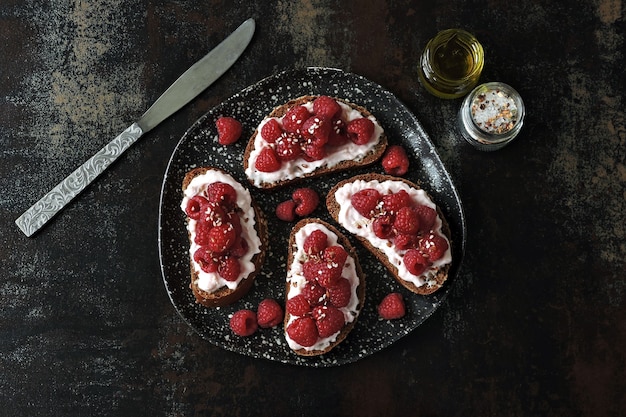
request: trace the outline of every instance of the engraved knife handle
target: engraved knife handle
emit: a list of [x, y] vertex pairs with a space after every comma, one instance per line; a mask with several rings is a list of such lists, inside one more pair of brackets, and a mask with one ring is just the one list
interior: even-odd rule
[[104, 147], [57, 185], [21, 215], [15, 222], [25, 235], [30, 237], [52, 218], [81, 192], [125, 151], [141, 137], [143, 132], [138, 123], [134, 123]]

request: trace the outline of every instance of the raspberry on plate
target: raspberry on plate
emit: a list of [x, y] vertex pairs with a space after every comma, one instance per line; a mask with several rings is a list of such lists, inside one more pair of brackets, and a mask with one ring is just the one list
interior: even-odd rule
[[303, 316], [311, 311], [311, 307], [309, 303], [303, 294], [299, 294], [287, 300], [286, 305], [286, 310], [290, 315], [295, 316]]
[[328, 236], [321, 230], [317, 229], [312, 231], [310, 235], [305, 238], [303, 245], [303, 251], [308, 255], [315, 255], [319, 256], [328, 246]]
[[314, 189], [306, 187], [308, 188], [299, 188], [295, 190], [292, 194], [292, 199], [296, 202], [296, 206], [295, 210], [296, 214], [302, 217], [308, 216], [310, 214], [316, 209], [319, 203], [319, 195]]
[[382, 166], [385, 172], [388, 174], [396, 176], [402, 176], [408, 172], [409, 164], [409, 160], [405, 150], [402, 146], [398, 145], [391, 145], [386, 151], [382, 159]]
[[227, 256], [222, 258], [218, 268], [218, 272], [221, 277], [228, 281], [234, 281], [238, 278], [241, 271], [241, 267], [237, 258], [233, 256]]
[[328, 301], [335, 307], [340, 308], [345, 307], [349, 304], [351, 297], [351, 285], [349, 280], [343, 277], [341, 277], [335, 285], [331, 286], [326, 289]]
[[237, 335], [244, 337], [249, 336], [255, 333], [258, 328], [257, 317], [256, 313], [254, 311], [246, 309], [242, 309], [235, 312], [231, 318], [229, 322], [231, 330]]
[[299, 105], [290, 108], [286, 113], [283, 119], [283, 127], [285, 131], [292, 133], [300, 133], [303, 123], [311, 116], [307, 108], [303, 105]]
[[330, 119], [334, 118], [341, 110], [341, 108], [337, 102], [332, 97], [326, 96], [320, 96], [313, 101], [313, 110], [316, 115]]
[[418, 276], [422, 274], [430, 264], [430, 263], [419, 250], [415, 249], [410, 249], [404, 254], [403, 262], [409, 272], [414, 275]]
[[237, 120], [231, 117], [221, 116], [216, 121], [216, 126], [218, 133], [218, 142], [223, 145], [229, 145], [235, 143], [240, 137], [242, 133], [242, 127], [241, 123]]
[[257, 311], [257, 322], [260, 328], [267, 328], [274, 327], [283, 321], [283, 310], [276, 300], [268, 298], [261, 301], [258, 306]]
[[403, 317], [406, 313], [405, 303], [401, 294], [396, 292], [397, 293], [391, 293], [385, 296], [377, 308], [378, 313], [381, 318], [389, 320], [398, 319]]
[[319, 336], [322, 338], [329, 337], [338, 332], [342, 329], [345, 323], [345, 320], [343, 312], [334, 306], [325, 305], [316, 307], [313, 309], [312, 314], [316, 324]]
[[346, 129], [349, 135], [350, 140], [352, 140], [355, 144], [360, 145], [366, 144], [372, 138], [375, 128], [374, 123], [370, 119], [366, 118], [358, 118], [349, 122]]
[[274, 172], [280, 169], [281, 163], [277, 156], [275, 151], [271, 148], [265, 146], [260, 152], [255, 162], [255, 168], [262, 172]]
[[372, 218], [378, 205], [381, 195], [376, 189], [371, 188], [369, 189], [363, 189], [352, 195], [351, 199], [351, 203], [354, 208], [358, 213], [367, 218]]
[[265, 141], [269, 143], [273, 143], [283, 134], [283, 130], [280, 124], [277, 119], [271, 118], [262, 126], [261, 131], [261, 136]]
[[276, 215], [280, 220], [290, 222], [294, 221], [296, 217], [295, 209], [296, 207], [296, 202], [290, 199], [278, 204], [275, 211]]

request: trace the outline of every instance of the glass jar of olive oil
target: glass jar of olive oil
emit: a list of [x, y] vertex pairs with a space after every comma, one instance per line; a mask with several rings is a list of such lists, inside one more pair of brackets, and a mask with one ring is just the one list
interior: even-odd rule
[[483, 47], [473, 35], [461, 29], [448, 29], [440, 32], [428, 42], [420, 58], [419, 77], [425, 88], [437, 97], [451, 99], [461, 97], [468, 93], [477, 83], [482, 71], [484, 63], [484, 54]]

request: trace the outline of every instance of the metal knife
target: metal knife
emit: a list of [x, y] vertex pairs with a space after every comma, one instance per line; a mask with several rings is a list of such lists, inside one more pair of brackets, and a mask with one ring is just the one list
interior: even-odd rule
[[154, 103], [139, 119], [57, 185], [20, 216], [15, 222], [25, 235], [30, 237], [51, 219], [82, 191], [114, 161], [143, 135], [180, 109], [208, 87], [232, 66], [246, 48], [251, 40], [255, 29], [255, 20], [249, 19], [244, 22], [230, 35], [217, 46], [180, 76]]

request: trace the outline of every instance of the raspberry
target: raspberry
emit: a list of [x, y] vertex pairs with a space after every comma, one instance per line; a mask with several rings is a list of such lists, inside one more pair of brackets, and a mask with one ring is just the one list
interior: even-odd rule
[[313, 282], [317, 281], [319, 285], [325, 288], [334, 285], [338, 281], [341, 276], [343, 265], [338, 265], [332, 262], [329, 262], [325, 260], [309, 259], [303, 266], [304, 275], [307, 281]]
[[302, 289], [301, 294], [310, 306], [314, 306], [318, 305], [323, 304], [326, 299], [326, 290], [314, 281], [310, 281], [305, 284]]
[[289, 337], [298, 344], [304, 347], [309, 347], [314, 345], [317, 341], [319, 337], [316, 322], [310, 317], [298, 317], [288, 327], [286, 331]]
[[316, 229], [306, 238], [303, 244], [303, 249], [306, 254], [311, 255], [320, 255], [327, 247], [327, 236], [322, 230]]
[[394, 232], [393, 226], [394, 222], [393, 216], [384, 214], [375, 218], [372, 223], [372, 227], [374, 234], [378, 237], [382, 239], [388, 239], [393, 238]]
[[231, 224], [222, 224], [213, 227], [208, 233], [206, 247], [213, 252], [220, 253], [226, 252], [235, 242], [237, 238], [236, 232]]
[[377, 308], [378, 313], [380, 317], [387, 320], [398, 319], [402, 317], [406, 314], [406, 310], [404, 301], [402, 295], [399, 293], [390, 293], [385, 296]]
[[218, 181], [208, 185], [206, 191], [208, 201], [219, 205], [227, 210], [230, 210], [234, 208], [237, 202], [237, 194], [234, 188], [230, 184]]
[[295, 134], [291, 133], [284, 133], [276, 139], [275, 146], [276, 144], [275, 150], [277, 157], [282, 161], [289, 161], [297, 159], [302, 153], [301, 140], [299, 136]]
[[280, 124], [277, 119], [271, 118], [265, 123], [261, 129], [261, 136], [265, 141], [269, 143], [273, 143], [280, 137], [283, 132], [282, 128]]
[[283, 310], [276, 300], [268, 298], [261, 301], [258, 306], [257, 311], [257, 321], [258, 325], [262, 328], [267, 328], [274, 327], [283, 321]]
[[340, 105], [332, 98], [328, 96], [320, 96], [313, 101], [313, 110], [316, 115], [330, 119], [337, 115], [341, 110]]
[[331, 130], [329, 134], [328, 139], [327, 146], [338, 146], [342, 145], [348, 141], [348, 136], [346, 130], [346, 126], [342, 119], [333, 119], [331, 126]]
[[319, 195], [314, 189], [310, 188], [300, 188], [295, 190], [292, 194], [292, 198], [296, 204], [295, 210], [296, 214], [302, 217], [308, 216], [310, 214], [316, 209], [319, 203]]
[[232, 256], [226, 256], [221, 260], [218, 268], [218, 272], [220, 276], [224, 279], [228, 281], [236, 281], [239, 276], [241, 269], [238, 259]]
[[363, 216], [367, 218], [372, 218], [377, 208], [379, 201], [381, 197], [379, 192], [375, 189], [363, 189], [352, 195], [351, 199], [351, 203], [355, 210]]
[[249, 336], [256, 332], [258, 328], [256, 313], [254, 311], [246, 309], [242, 309], [235, 312], [231, 318], [229, 322], [231, 330], [237, 335], [244, 337]]
[[266, 147], [260, 151], [255, 162], [255, 168], [262, 172], [274, 172], [280, 169], [281, 164], [275, 152], [272, 148]]
[[306, 299], [303, 294], [299, 294], [287, 300], [286, 305], [286, 310], [290, 315], [295, 316], [303, 316], [310, 312], [311, 308], [309, 303]]
[[316, 146], [311, 143], [305, 145], [303, 150], [304, 154], [303, 157], [306, 161], [311, 162], [321, 160], [326, 156], [326, 152], [323, 146]]
[[351, 298], [351, 285], [349, 280], [343, 277], [341, 277], [335, 285], [328, 287], [326, 291], [328, 300], [331, 305], [338, 308], [345, 307], [348, 305]]
[[209, 241], [209, 233], [213, 227], [212, 222], [208, 222], [202, 218], [198, 220], [196, 225], [194, 242], [201, 246], [206, 246]]
[[218, 133], [218, 142], [223, 145], [229, 145], [234, 143], [240, 138], [242, 131], [242, 126], [240, 122], [235, 119], [231, 117], [227, 117], [221, 116], [216, 121], [216, 125]]
[[425, 233], [431, 230], [435, 223], [436, 218], [437, 214], [436, 210], [427, 206], [420, 205], [415, 208], [420, 218], [420, 231]]
[[318, 116], [312, 116], [303, 123], [301, 130], [302, 135], [308, 140], [308, 143], [318, 147], [324, 146], [328, 142], [328, 138], [332, 128], [332, 123], [330, 119], [325, 118]]
[[233, 211], [225, 215], [225, 222], [231, 224], [237, 236], [240, 236], [242, 232], [241, 219], [238, 211]]
[[239, 236], [235, 242], [230, 248], [228, 253], [232, 256], [237, 257], [235, 258], [240, 258], [242, 257], [248, 252], [249, 246], [247, 242], [243, 237]]
[[409, 164], [409, 160], [405, 150], [402, 146], [398, 145], [391, 145], [387, 150], [384, 155], [382, 159], [382, 166], [384, 170], [387, 174], [398, 176], [402, 176], [408, 172]]
[[417, 235], [397, 234], [394, 239], [394, 244], [398, 250], [405, 250], [417, 247], [418, 241]]
[[219, 264], [213, 253], [203, 246], [202, 246], [196, 250], [193, 256], [194, 261], [199, 264], [201, 269], [205, 272], [210, 273], [217, 272]]
[[401, 234], [414, 235], [418, 233], [420, 224], [419, 221], [419, 215], [415, 209], [411, 207], [402, 207], [396, 215], [393, 225], [397, 232]]
[[198, 222], [207, 223], [212, 227], [223, 223], [227, 217], [227, 216], [222, 207], [215, 203], [212, 203], [207, 201], [206, 205], [202, 207], [202, 212]]
[[283, 127], [285, 131], [292, 133], [300, 133], [301, 128], [303, 123], [311, 116], [307, 108], [301, 105], [290, 108], [288, 111], [287, 111], [282, 120]]
[[449, 246], [447, 240], [441, 236], [431, 233], [426, 236], [420, 240], [419, 245], [419, 249], [427, 256], [429, 261], [433, 262], [439, 259], [444, 255], [447, 250]]
[[345, 249], [341, 246], [337, 245], [333, 245], [328, 247], [324, 249], [323, 255], [323, 259], [328, 262], [334, 265], [337, 265], [342, 268], [346, 261], [348, 254]]
[[188, 200], [185, 211], [188, 217], [197, 221], [201, 216], [203, 209], [207, 206], [208, 200], [201, 196], [195, 196]]
[[396, 193], [389, 194], [383, 195], [382, 199], [383, 203], [383, 209], [386, 213], [391, 214], [397, 214], [402, 207], [407, 207], [411, 206], [412, 202], [411, 198], [405, 190], [401, 190]]
[[349, 122], [346, 128], [348, 135], [349, 139], [353, 141], [355, 144], [360, 145], [366, 144], [372, 138], [374, 131], [374, 123], [370, 119], [366, 118], [359, 118], [353, 120]]
[[329, 337], [338, 332], [342, 329], [345, 323], [345, 319], [343, 313], [336, 307], [326, 305], [313, 308], [312, 314], [316, 324], [319, 336], [323, 338]]
[[296, 216], [295, 214], [296, 202], [290, 199], [282, 202], [277, 205], [275, 213], [277, 217], [281, 220], [285, 221], [290, 222], [294, 221]]
[[416, 249], [409, 249], [404, 256], [403, 261], [408, 271], [412, 274], [418, 276], [422, 274], [430, 264], [428, 260], [424, 257], [420, 251]]

